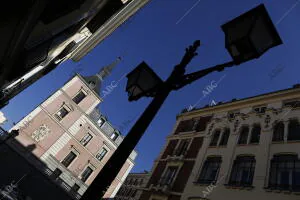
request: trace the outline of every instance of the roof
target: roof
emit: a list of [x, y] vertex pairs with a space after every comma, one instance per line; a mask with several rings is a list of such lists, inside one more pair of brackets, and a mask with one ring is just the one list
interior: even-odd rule
[[183, 112], [178, 115], [177, 114], [177, 118], [184, 115], [187, 115], [201, 111], [212, 109], [219, 108], [226, 106], [234, 105], [237, 104], [252, 100], [256, 100], [264, 98], [268, 96], [273, 96], [278, 94], [278, 95], [282, 93], [295, 91], [300, 89], [300, 84], [294, 84], [293, 87], [281, 90], [274, 91], [267, 93], [261, 94], [254, 96], [243, 98], [238, 100], [236, 99], [235, 98], [230, 101], [223, 103], [224, 102], [220, 102], [216, 105], [212, 106], [207, 105], [203, 107], [197, 108], [190, 111], [187, 111], [183, 110]]

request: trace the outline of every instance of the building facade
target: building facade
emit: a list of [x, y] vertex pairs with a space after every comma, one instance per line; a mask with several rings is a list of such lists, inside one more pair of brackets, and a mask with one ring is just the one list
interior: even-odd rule
[[[173, 199], [192, 200], [200, 200], [207, 199], [211, 200], [238, 199], [250, 200], [257, 199], [290, 200], [299, 199], [300, 189], [300, 120], [300, 88], [298, 84], [292, 88], [240, 100], [234, 99], [230, 102], [217, 104], [211, 107], [207, 106], [203, 108], [184, 112], [177, 116], [176, 128], [169, 137], [167, 146], [155, 164], [147, 189], [142, 195], [140, 199], [144, 200], [148, 199], [157, 200]], [[194, 162], [184, 171], [182, 166], [191, 158], [185, 156], [180, 160], [169, 162], [166, 158], [171, 157], [179, 146], [177, 140], [182, 140], [191, 136], [194, 137], [187, 149], [190, 150], [195, 137], [202, 141], [202, 145], [198, 144], [200, 151], [196, 154]], [[182, 174], [186, 174], [185, 180], [181, 182], [183, 190], [179, 192], [174, 190], [178, 187], [178, 180], [182, 180]], [[204, 128], [198, 129], [199, 124]]]
[[142, 173], [130, 173], [123, 184], [115, 197], [115, 200], [136, 200], [140, 199], [141, 193], [142, 195], [143, 190], [146, 186], [150, 176], [149, 172], [146, 171]]
[[[78, 74], [76, 75], [19, 122], [11, 129], [19, 129], [19, 135], [14, 139], [24, 147], [34, 146], [31, 152], [36, 157], [44, 163], [47, 167], [48, 173], [59, 183], [64, 182], [64, 186], [69, 188], [70, 192], [76, 192], [81, 196], [97, 175], [121, 142], [123, 138], [120, 132], [111, 125], [103, 115], [95, 108], [103, 101], [99, 96], [99, 91], [103, 80], [110, 72], [118, 62], [119, 60], [114, 63], [104, 68], [94, 76], [83, 77]], [[104, 198], [113, 198], [134, 165], [134, 160], [137, 152], [133, 151], [116, 178], [110, 187], [105, 193]], [[11, 141], [10, 145], [26, 156], [26, 150]]]
[[10, 99], [18, 94], [33, 83], [54, 69], [61, 63], [69, 59], [76, 61], [80, 60], [120, 26], [149, 2], [149, 0], [62, 0], [56, 1], [54, 0], [47, 3], [41, 3], [38, 1], [30, 2], [24, 1], [17, 7], [11, 2], [5, 6], [0, 14], [3, 20], [0, 24], [3, 29], [0, 33], [0, 40], [2, 45], [0, 47], [0, 63], [6, 63], [0, 66], [0, 109], [8, 104]]

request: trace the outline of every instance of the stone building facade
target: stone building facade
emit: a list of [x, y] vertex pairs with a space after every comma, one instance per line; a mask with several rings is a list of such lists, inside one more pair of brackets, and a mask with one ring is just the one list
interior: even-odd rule
[[[251, 200], [255, 199], [292, 200], [299, 199], [300, 191], [300, 86], [296, 85], [292, 88], [240, 100], [234, 99], [230, 102], [217, 104], [211, 107], [207, 106], [203, 108], [184, 112], [177, 116], [177, 120], [174, 131], [168, 138], [167, 144], [154, 165], [152, 174], [146, 190], [139, 199], [146, 200], [164, 200], [168, 199], [197, 200], [207, 199], [212, 200], [235, 199]], [[186, 154], [176, 159], [173, 156], [183, 140], [187, 140]], [[194, 147], [194, 157], [188, 156], [196, 138], [199, 142]]]
[[146, 171], [142, 173], [130, 173], [127, 177], [125, 181], [118, 192], [115, 197], [115, 200], [136, 200], [140, 199], [141, 193], [142, 195], [143, 190], [146, 186], [150, 176], [149, 172]]
[[[15, 138], [18, 144], [16, 144], [12, 141], [9, 144], [26, 157], [26, 151], [21, 147], [34, 146], [31, 153], [43, 162], [47, 166], [48, 174], [60, 184], [68, 188], [69, 191], [78, 194], [79, 198], [89, 186], [119, 145], [123, 138], [120, 132], [112, 126], [105, 116], [102, 115], [96, 107], [103, 101], [98, 94], [103, 80], [117, 64], [119, 60], [114, 63], [102, 69], [100, 72], [93, 76], [84, 77], [78, 74], [76, 75], [63, 86], [38, 106], [11, 129], [20, 129], [20, 134]], [[103, 198], [113, 198], [134, 165], [134, 160], [137, 154], [133, 151], [116, 178], [106, 192]]]

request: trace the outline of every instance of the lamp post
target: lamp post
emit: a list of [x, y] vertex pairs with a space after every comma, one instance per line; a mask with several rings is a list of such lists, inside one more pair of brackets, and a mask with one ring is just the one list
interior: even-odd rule
[[193, 82], [206, 75], [215, 71], [221, 71], [225, 68], [234, 66], [255, 58], [259, 57], [269, 49], [278, 45], [283, 44], [263, 4], [243, 14], [239, 17], [223, 25], [222, 28], [225, 34], [225, 44], [233, 59], [233, 61], [211, 67], [189, 74], [185, 74], [186, 67], [197, 54], [196, 52], [201, 43], [198, 39], [194, 44], [188, 47], [184, 56], [179, 64], [175, 66], [170, 76], [166, 81], [162, 81], [148, 65], [144, 62], [127, 75], [128, 81], [126, 88], [129, 96], [129, 101], [137, 100], [143, 96], [154, 97], [152, 101], [128, 133], [122, 142], [94, 180], [81, 199], [84, 200], [96, 200], [100, 199], [111, 184], [142, 136], [160, 108], [172, 90], [177, 90]]

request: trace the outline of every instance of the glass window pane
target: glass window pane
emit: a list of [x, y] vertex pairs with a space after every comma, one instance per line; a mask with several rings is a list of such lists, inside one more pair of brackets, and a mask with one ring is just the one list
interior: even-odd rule
[[260, 126], [254, 126], [252, 129], [251, 137], [250, 142], [251, 143], [259, 143], [260, 138], [260, 134], [261, 130]]
[[217, 146], [218, 140], [220, 135], [220, 131], [218, 130], [219, 131], [215, 131], [211, 139], [210, 147], [211, 146]]
[[239, 139], [238, 144], [247, 144], [247, 140], [248, 138], [249, 128], [247, 127], [243, 127], [241, 131]]
[[73, 99], [73, 101], [77, 104], [79, 104], [86, 96], [86, 94], [82, 91], [80, 91]]
[[74, 152], [70, 152], [65, 158], [62, 162], [62, 164], [66, 167], [68, 167], [77, 156]]

